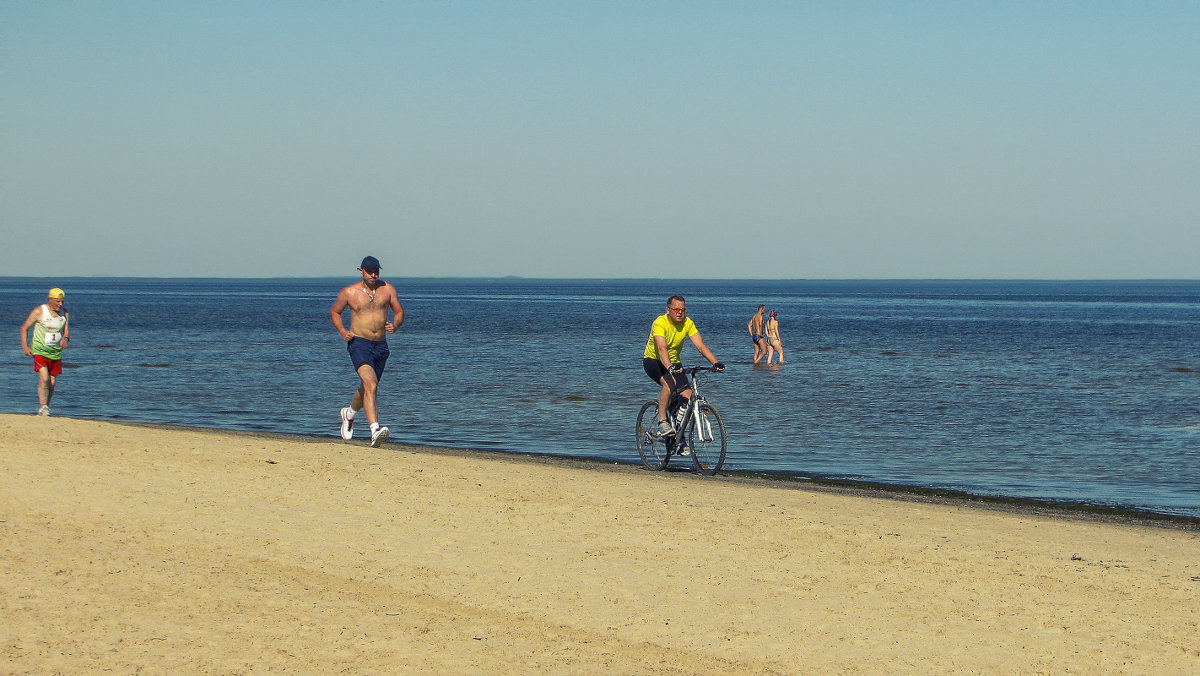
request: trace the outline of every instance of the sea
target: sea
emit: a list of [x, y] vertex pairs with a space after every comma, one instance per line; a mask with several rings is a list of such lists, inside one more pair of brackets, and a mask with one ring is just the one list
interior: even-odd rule
[[[702, 381], [703, 392], [724, 417], [729, 445], [724, 474], [857, 484], [1189, 518], [1200, 517], [1200, 281], [807, 280], [473, 279], [394, 278], [406, 321], [389, 339], [392, 352], [380, 387], [380, 415], [394, 442], [638, 464], [634, 423], [640, 405], [658, 392], [640, 365], [650, 326], [672, 294], [682, 294], [704, 341], [728, 367]], [[36, 377], [14, 333], [52, 285], [65, 289], [72, 337], [51, 409], [57, 416], [338, 438], [338, 414], [358, 385], [345, 345], [331, 325], [329, 309], [338, 291], [354, 278], [202, 279], [0, 277], [0, 324], [14, 331], [0, 349], [0, 412], [30, 414], [37, 410]], [[760, 303], [778, 313], [786, 364], [754, 364], [746, 324]], [[683, 353], [686, 365], [703, 362], [690, 344]]]

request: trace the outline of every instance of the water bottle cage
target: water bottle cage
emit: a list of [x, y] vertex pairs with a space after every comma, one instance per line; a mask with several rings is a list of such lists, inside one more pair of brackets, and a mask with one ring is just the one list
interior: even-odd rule
[[686, 406], [677, 406], [671, 411], [672, 415], [671, 419], [674, 427], [678, 429], [681, 427], [684, 421], [684, 417], [686, 410]]

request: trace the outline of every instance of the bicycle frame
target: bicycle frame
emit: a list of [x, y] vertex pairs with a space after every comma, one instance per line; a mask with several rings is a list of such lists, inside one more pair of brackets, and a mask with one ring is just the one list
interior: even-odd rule
[[689, 428], [694, 426], [697, 433], [701, 435], [701, 439], [710, 441], [713, 439], [711, 427], [707, 420], [701, 418], [699, 411], [701, 403], [707, 403], [706, 399], [701, 395], [699, 385], [700, 380], [699, 373], [705, 371], [711, 371], [711, 367], [693, 367], [685, 369], [688, 379], [685, 384], [672, 390], [672, 394], [679, 394], [683, 391], [690, 389], [693, 395], [688, 398], [683, 419], [675, 433], [677, 441], [684, 439]]

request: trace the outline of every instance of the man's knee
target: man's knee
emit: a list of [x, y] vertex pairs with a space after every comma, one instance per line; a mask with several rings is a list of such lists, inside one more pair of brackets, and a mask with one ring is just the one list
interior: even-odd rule
[[362, 382], [361, 389], [365, 392], [374, 392], [378, 387], [378, 379], [374, 371], [369, 367], [365, 367], [359, 371], [360, 378]]

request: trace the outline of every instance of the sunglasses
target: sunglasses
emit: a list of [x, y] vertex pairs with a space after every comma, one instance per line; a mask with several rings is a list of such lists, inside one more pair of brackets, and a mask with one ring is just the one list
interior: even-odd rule
[[686, 308], [669, 308], [667, 309], [671, 312], [684, 313], [686, 312]]

